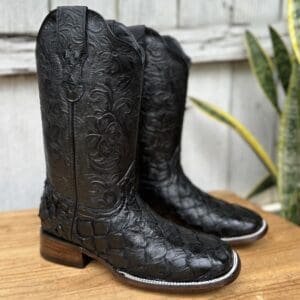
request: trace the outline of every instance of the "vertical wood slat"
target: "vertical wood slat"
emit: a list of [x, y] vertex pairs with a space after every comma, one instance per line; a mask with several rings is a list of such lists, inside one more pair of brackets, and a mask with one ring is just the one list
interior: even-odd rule
[[266, 23], [275, 21], [279, 19], [281, 12], [281, 0], [240, 0], [234, 0], [233, 5], [233, 17], [232, 21], [234, 24], [239, 23]]
[[165, 1], [157, 0], [146, 1], [144, 0], [119, 0], [119, 21], [127, 25], [133, 25], [142, 24], [159, 29], [173, 28], [177, 26], [177, 0], [163, 0]]
[[[182, 147], [182, 159], [183, 167], [186, 173], [195, 184], [201, 188], [208, 190], [213, 189], [225, 189], [227, 185], [228, 143], [228, 128], [217, 123], [200, 112], [190, 104], [186, 110], [183, 130]], [[231, 68], [230, 63], [213, 63], [193, 66], [191, 72], [189, 83], [189, 90], [188, 94], [213, 103], [227, 111], [229, 110], [230, 102], [231, 78]]]
[[0, 3], [1, 14], [0, 25], [0, 33], [11, 34], [35, 34], [38, 30], [41, 23], [48, 11], [48, 0], [13, 0], [15, 1], [7, 0], [2, 0]]
[[282, 4], [282, 8], [281, 19], [286, 20], [287, 20], [288, 16], [288, 0], [281, 0]]
[[0, 80], [0, 97], [1, 101], [0, 118], [0, 136], [1, 140], [0, 155], [0, 189], [1, 193], [0, 210], [7, 210], [34, 207], [38, 207], [45, 178], [45, 169], [44, 154], [42, 142], [42, 130], [38, 94], [37, 81], [35, 76], [25, 76], [3, 77]]
[[[274, 157], [274, 140], [277, 130], [277, 117], [276, 113], [258, 85], [254, 76], [250, 71], [247, 62], [238, 62], [233, 64], [232, 83], [232, 101], [231, 105], [232, 109], [231, 114], [242, 122], [256, 137], [262, 144], [270, 155]], [[234, 131], [231, 131], [229, 136], [230, 154], [228, 170], [230, 170], [229, 177], [229, 187], [235, 191], [244, 195], [268, 172], [249, 147]]]
[[192, 0], [180, 0], [179, 11], [179, 27], [194, 27], [202, 25], [217, 24], [226, 24], [230, 22], [231, 13], [232, 5], [232, 0], [222, 0], [224, 1], [216, 0], [209, 0], [211, 1], [204, 0], [200, 0], [196, 1]]
[[50, 0], [50, 5], [51, 9], [55, 9], [57, 6], [68, 5], [82, 5], [86, 6], [90, 9], [94, 10], [99, 13], [106, 19], [116, 19], [117, 17], [117, 0]]

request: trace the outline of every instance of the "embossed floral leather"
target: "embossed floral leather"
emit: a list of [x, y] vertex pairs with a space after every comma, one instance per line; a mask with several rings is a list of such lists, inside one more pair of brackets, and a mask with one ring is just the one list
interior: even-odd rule
[[226, 243], [213, 236], [198, 233], [173, 224], [157, 215], [137, 196], [136, 170], [135, 166], [141, 92], [143, 76], [144, 52], [124, 26], [115, 22], [110, 22], [110, 27], [100, 15], [83, 7], [60, 7], [47, 16], [38, 34], [36, 54], [46, 160], [47, 177], [40, 207], [40, 215], [43, 232], [71, 243], [106, 262], [114, 271], [144, 283], [172, 284], [193, 282], [196, 287], [199, 282], [212, 280], [226, 274], [227, 278], [237, 277], [238, 271], [237, 262], [233, 269], [235, 254]]
[[167, 216], [180, 223], [193, 228], [225, 238], [240, 237], [242, 241], [243, 236], [251, 238], [251, 234], [266, 228], [261, 217], [252, 211], [237, 205], [230, 204], [215, 198], [197, 188], [185, 175], [180, 164], [180, 150], [181, 136], [185, 106], [189, 65], [190, 60], [185, 54], [176, 40], [168, 36], [163, 37], [150, 28], [146, 28], [144, 35], [139, 34], [136, 27], [131, 27], [131, 31], [135, 34], [140, 43], [145, 49], [145, 64], [141, 111], [141, 121], [139, 141], [140, 171], [140, 177], [139, 190], [141, 197], [145, 200], [163, 216]]

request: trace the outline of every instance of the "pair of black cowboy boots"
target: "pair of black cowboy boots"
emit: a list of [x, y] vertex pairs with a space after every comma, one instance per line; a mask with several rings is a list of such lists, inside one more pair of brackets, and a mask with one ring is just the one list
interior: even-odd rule
[[175, 40], [169, 36], [163, 37], [153, 30], [143, 26], [127, 27], [115, 21], [106, 21], [98, 14], [84, 7], [61, 7], [49, 13], [42, 25], [38, 35], [36, 53], [46, 160], [47, 177], [40, 206], [41, 230], [41, 254], [50, 261], [83, 268], [92, 258], [107, 265], [115, 275], [126, 282], [145, 287], [186, 290], [192, 289], [207, 290], [230, 283], [238, 276], [240, 268], [239, 256], [227, 243], [247, 243], [263, 236], [267, 228], [266, 222], [255, 213], [239, 206], [230, 204], [214, 198], [196, 188], [183, 173], [180, 163], [180, 144], [187, 85], [189, 59]]

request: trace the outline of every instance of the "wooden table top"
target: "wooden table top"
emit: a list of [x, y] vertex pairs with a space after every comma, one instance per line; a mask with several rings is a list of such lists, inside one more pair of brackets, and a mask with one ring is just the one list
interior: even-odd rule
[[117, 281], [109, 271], [99, 263], [93, 261], [84, 269], [79, 269], [63, 266], [48, 262], [41, 258], [39, 254], [39, 220], [37, 216], [37, 210], [29, 210], [16, 212], [0, 213], [0, 299], [114, 299], [148, 300], [165, 299], [254, 299], [258, 300], [269, 299], [300, 299], [300, 228], [272, 214], [263, 212], [245, 200], [241, 199], [229, 192], [216, 192], [218, 196], [229, 201], [242, 204], [261, 212], [269, 224], [269, 232], [263, 239], [249, 246], [235, 247], [240, 255], [242, 263], [242, 269], [239, 278], [233, 283], [223, 288], [207, 293], [179, 294], [163, 292], [153, 292], [125, 285]]

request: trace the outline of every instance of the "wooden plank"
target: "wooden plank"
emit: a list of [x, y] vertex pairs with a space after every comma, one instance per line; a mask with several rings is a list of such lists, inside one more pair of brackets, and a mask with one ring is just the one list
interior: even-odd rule
[[117, 17], [117, 0], [50, 0], [50, 3], [51, 9], [55, 9], [57, 6], [68, 5], [82, 5], [86, 6], [90, 9], [94, 10], [102, 15], [104, 18], [109, 19], [116, 19]]
[[20, 37], [16, 38], [0, 38], [0, 76], [6, 75], [21, 74], [31, 74], [36, 72], [35, 51], [35, 39], [31, 37]]
[[[273, 108], [263, 93], [255, 78], [250, 71], [247, 63], [234, 63], [233, 65], [231, 105], [232, 109], [231, 113], [245, 125], [258, 139], [274, 159], [275, 155], [275, 147], [274, 143], [277, 130], [277, 116]], [[228, 187], [236, 192], [244, 195], [255, 184], [268, 172], [249, 147], [234, 131], [230, 131], [230, 153], [228, 170], [230, 171], [229, 178], [229, 183]]]
[[157, 29], [174, 28], [177, 26], [177, 0], [163, 0], [165, 1], [157, 0], [146, 1], [142, 0], [123, 0], [119, 2], [119, 20], [127, 25], [131, 25], [144, 24], [150, 27], [153, 27]]
[[[130, 299], [156, 300], [175, 299], [218, 299], [222, 300], [233, 299], [266, 299], [279, 300], [284, 299], [295, 300], [300, 298], [300, 228], [274, 215], [259, 211], [269, 223], [269, 231], [263, 239], [247, 247], [238, 247], [237, 250], [241, 258], [242, 266], [240, 275], [236, 281], [226, 287], [207, 293], [194, 293], [190, 294], [159, 292], [154, 292], [128, 286], [117, 281], [104, 266], [93, 261], [84, 269], [77, 269], [51, 263], [41, 258], [39, 254], [39, 221], [37, 215], [37, 209], [19, 212], [0, 213], [0, 239], [5, 242], [0, 243], [0, 298], [10, 300], [27, 298], [32, 300], [37, 299], [103, 299], [107, 300]], [[217, 193], [217, 195], [229, 201], [251, 207], [250, 203], [240, 199], [230, 193]]]
[[281, 11], [281, 0], [262, 0], [264, 1], [258, 0], [233, 0], [233, 17], [232, 21], [234, 24], [247, 23], [256, 23], [258, 22], [266, 24], [266, 23], [271, 22], [277, 21], [280, 17]]
[[0, 33], [11, 34], [16, 34], [25, 33], [34, 34], [37, 32], [42, 21], [48, 12], [48, 0], [41, 0], [37, 1], [33, 0], [16, 0], [12, 1], [8, 0], [2, 0], [0, 4], [1, 14]]
[[[192, 59], [193, 63], [217, 62], [221, 62], [241, 60], [245, 59], [246, 55], [243, 38], [244, 32], [248, 27], [243, 25], [239, 26], [216, 25], [206, 28], [188, 29], [166, 30], [162, 31], [162, 34], [168, 34], [177, 38], [181, 43], [184, 49]], [[23, 37], [15, 38], [0, 38], [0, 75], [19, 74], [23, 74], [32, 73], [36, 71], [34, 52], [35, 47], [34, 38], [30, 37]], [[271, 45], [267, 27], [265, 24], [263, 26], [250, 28], [256, 35], [265, 49], [270, 55], [272, 52]], [[280, 23], [275, 23], [274, 26], [283, 37], [286, 42], [288, 42], [288, 34], [285, 22]]]
[[213, 0], [208, 1], [206, 0], [200, 0], [196, 1], [192, 0], [180, 0], [179, 13], [179, 27], [194, 27], [202, 25], [228, 24], [230, 20], [232, 5], [232, 0], [223, 0], [225, 1]]
[[[246, 25], [233, 26], [229, 25], [219, 25], [200, 28], [171, 30], [162, 33], [164, 34], [168, 34], [176, 37], [182, 44], [184, 49], [191, 57], [193, 62], [196, 63], [226, 61], [232, 61], [241, 60], [246, 58], [246, 53], [244, 43], [244, 34], [247, 29], [251, 30], [258, 38], [262, 46], [268, 53], [272, 53], [272, 49], [267, 24], [263, 24], [259, 26], [255, 25], [248, 26]], [[287, 27], [285, 22], [273, 23], [273, 25], [278, 31], [286, 42], [289, 42]]]
[[[228, 128], [217, 123], [199, 112], [193, 106], [188, 105], [185, 116], [183, 131], [182, 150], [182, 157], [183, 167], [186, 173], [195, 184], [203, 189], [208, 189], [225, 188], [227, 185], [227, 169], [228, 147]], [[221, 63], [219, 64], [206, 64], [193, 66], [191, 70], [191, 75], [189, 79], [189, 89], [188, 94], [209, 101], [219, 106], [228, 111], [230, 104], [231, 76], [231, 67], [229, 63]]]
[[37, 82], [35, 76], [2, 77], [0, 80], [0, 97], [1, 101], [0, 118], [0, 135], [1, 139], [0, 156], [0, 187], [1, 193], [0, 210], [7, 210], [34, 207], [38, 205], [45, 177], [44, 162], [44, 155], [42, 141], [40, 110], [38, 96]]

